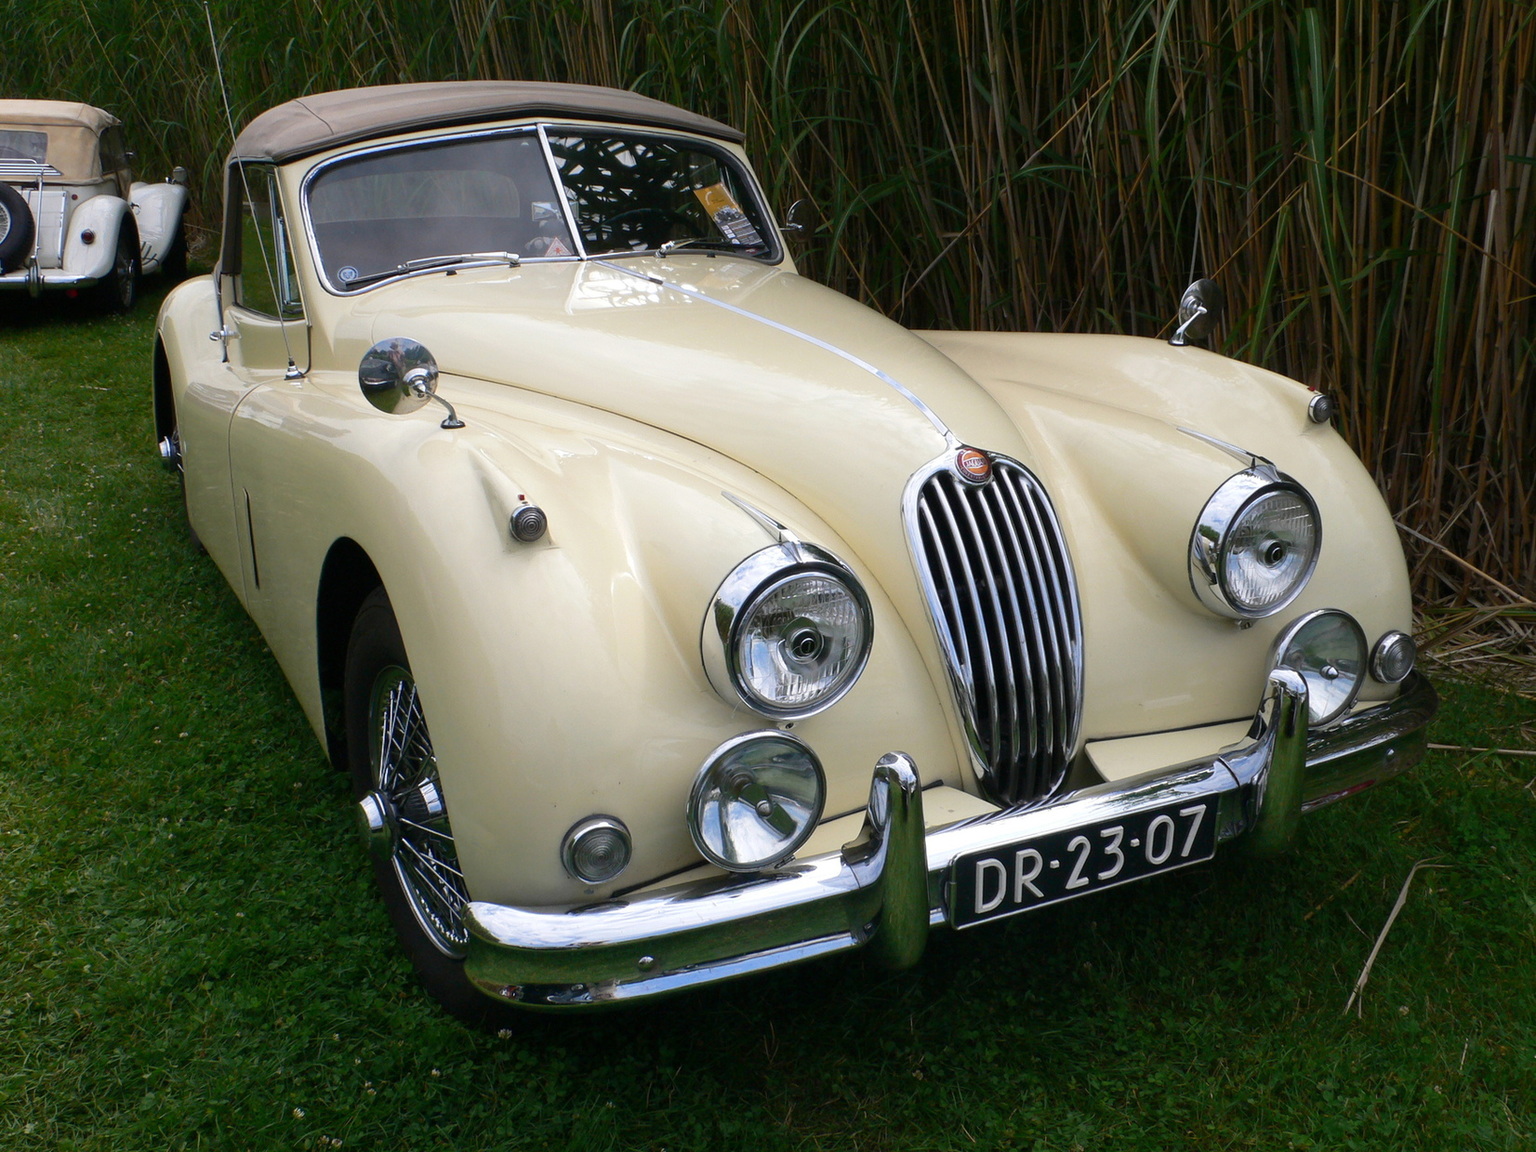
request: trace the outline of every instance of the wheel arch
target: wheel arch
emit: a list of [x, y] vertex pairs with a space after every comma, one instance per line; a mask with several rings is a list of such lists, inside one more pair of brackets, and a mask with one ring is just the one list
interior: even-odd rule
[[163, 337], [157, 334], [154, 344], [153, 361], [153, 409], [155, 440], [157, 444], [174, 431], [176, 426], [174, 394], [169, 359], [165, 349]]
[[347, 765], [344, 708], [344, 678], [348, 645], [354, 621], [363, 602], [374, 589], [383, 585], [383, 580], [368, 553], [353, 539], [342, 537], [332, 544], [322, 565], [316, 597], [316, 655], [321, 710], [327, 751], [335, 767], [345, 770]]

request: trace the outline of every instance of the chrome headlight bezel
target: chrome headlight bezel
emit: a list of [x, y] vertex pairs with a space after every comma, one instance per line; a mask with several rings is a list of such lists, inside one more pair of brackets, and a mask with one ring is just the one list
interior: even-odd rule
[[[1303, 486], [1263, 461], [1226, 479], [1205, 503], [1191, 533], [1188, 552], [1190, 586], [1202, 605], [1219, 615], [1238, 620], [1256, 620], [1274, 615], [1290, 605], [1306, 586], [1316, 566], [1322, 545], [1322, 524], [1316, 503]], [[1290, 578], [1290, 584], [1275, 597], [1258, 604], [1247, 603], [1235, 593], [1228, 565], [1237, 531], [1245, 525], [1245, 517], [1263, 502], [1277, 495], [1290, 495], [1302, 504], [1311, 521], [1312, 546], [1301, 567]]]
[[[708, 680], [722, 699], [733, 706], [743, 706], [770, 719], [782, 721], [803, 719], [826, 709], [842, 698], [856, 684], [869, 658], [874, 632], [872, 608], [861, 583], [849, 568], [828, 551], [796, 540], [768, 546], [745, 559], [726, 577], [712, 598], [702, 626], [701, 657]], [[861, 634], [855, 651], [826, 690], [799, 704], [771, 700], [752, 686], [744, 668], [741, 648], [745, 631], [766, 598], [790, 582], [803, 577], [830, 579], [846, 590], [857, 611]]]
[[[791, 732], [771, 729], [738, 734], [710, 752], [697, 773], [687, 801], [687, 826], [696, 847], [708, 862], [731, 872], [754, 872], [784, 864], [804, 844], [820, 822], [826, 795], [825, 773], [819, 758], [805, 741]], [[780, 779], [778, 791], [764, 770], [787, 769], [800, 776], [800, 784], [810, 786], [810, 799], [792, 809], [780, 802], [789, 796]], [[772, 815], [794, 823], [792, 831], [773, 843]], [[759, 838], [758, 851], [752, 855], [733, 854], [732, 848], [746, 848], [754, 837]], [[773, 747], [779, 751], [764, 763], [752, 764], [753, 754], [763, 754]], [[795, 758], [796, 764], [774, 763], [786, 757]], [[732, 828], [746, 834], [739, 844]]]

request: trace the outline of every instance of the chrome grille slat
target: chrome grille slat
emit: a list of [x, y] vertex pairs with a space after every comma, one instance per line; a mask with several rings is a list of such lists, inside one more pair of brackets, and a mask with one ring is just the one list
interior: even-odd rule
[[[1050, 595], [1049, 566], [1035, 543], [1040, 537], [1041, 527], [1034, 515], [1028, 493], [1021, 490], [1014, 478], [1004, 472], [995, 483], [1011, 493], [1018, 516], [1023, 538], [1028, 544], [1023, 551], [1033, 609], [1026, 625], [1030, 634], [1033, 650], [1039, 655], [1035, 667], [1037, 721], [1044, 750], [1032, 760], [1038, 772], [1041, 754], [1054, 759], [1062, 755], [1057, 729], [1057, 717], [1066, 715], [1066, 703], [1062, 688], [1062, 670], [1053, 655], [1060, 651], [1063, 639], [1057, 626], [1062, 610]], [[1044, 786], [1044, 781], [1036, 780], [1036, 787]]]
[[[1079, 661], [1072, 660], [1070, 667], [1061, 659], [1080, 651], [1081, 627], [1078, 615], [1075, 584], [1063, 544], [1051, 557], [1041, 557], [1042, 569], [1047, 577], [1045, 584], [1052, 602], [1041, 615], [1043, 623], [1055, 631], [1055, 642], [1052, 646], [1056, 664], [1049, 679], [1056, 695], [1057, 715], [1077, 714], [1079, 704], [1077, 699], [1080, 677]], [[1060, 540], [1059, 527], [1042, 491], [1036, 491], [1026, 505], [1037, 532], [1036, 539]], [[1075, 721], [1073, 730], [1058, 747], [1058, 754], [1064, 757], [1070, 755], [1075, 729]]]
[[[999, 515], [1007, 529], [1015, 564], [1014, 587], [1021, 593], [1025, 603], [1019, 605], [1010, 622], [1021, 650], [1027, 657], [1030, 711], [1028, 762], [1037, 765], [1043, 749], [1053, 746], [1053, 718], [1051, 714], [1049, 678], [1040, 674], [1047, 664], [1047, 650], [1038, 626], [1041, 611], [1031, 557], [1020, 538], [1016, 506], [1011, 509], [1003, 505], [1007, 496], [1012, 495], [1004, 485], [995, 482], [982, 495], [999, 504]], [[1038, 790], [1041, 782], [1035, 781], [1029, 790]]]
[[908, 490], [906, 516], [912, 546], [983, 786], [999, 802], [1024, 805], [1050, 797], [1063, 781], [1076, 740], [1082, 696], [1082, 624], [1070, 558], [1049, 498], [1033, 475], [1016, 461], [994, 456], [992, 480], [980, 485], [964, 482], [950, 469], [948, 454], [915, 476]]
[[[988, 536], [996, 558], [995, 571], [991, 584], [996, 619], [1000, 624], [1013, 623], [1013, 643], [1008, 645], [1006, 632], [1002, 634], [1009, 673], [1007, 684], [1000, 685], [1000, 695], [1007, 701], [1009, 736], [1007, 742], [996, 745], [999, 759], [1015, 759], [1026, 754], [1036, 755], [1036, 732], [1021, 720], [1020, 695], [1026, 691], [1033, 691], [1032, 678], [1029, 674], [1030, 662], [1022, 659], [1020, 644], [1025, 638], [1017, 627], [1025, 614], [1018, 595], [1020, 582], [1007, 571], [1010, 551], [999, 528], [999, 520], [1007, 527], [1007, 520], [992, 508], [994, 500], [984, 498], [976, 502], [987, 519]], [[996, 594], [1000, 584], [1009, 601], [1006, 610]]]
[[971, 623], [987, 659], [987, 708], [985, 716], [989, 747], [1000, 748], [1003, 744], [1003, 710], [1011, 705], [1015, 690], [1008, 648], [993, 631], [987, 628], [985, 622], [1002, 618], [1002, 608], [997, 596], [998, 573], [985, 552], [984, 541], [970, 501], [952, 501], [964, 516], [964, 528], [973, 545], [967, 568], [975, 613]]
[[[976, 590], [976, 581], [970, 555], [963, 549], [951, 549], [945, 559], [949, 598], [957, 610], [951, 615], [959, 649], [967, 655], [962, 664], [970, 689], [970, 705], [973, 724], [979, 729], [983, 718], [992, 719], [995, 711], [995, 682], [988, 639], [980, 625], [984, 615]], [[936, 502], [948, 530], [947, 537], [951, 540], [963, 538], [952, 500], [941, 499]], [[955, 581], [955, 567], [950, 558], [958, 562], [963, 579]]]
[[[1037, 625], [1051, 634], [1045, 642], [1050, 652], [1050, 667], [1044, 674], [1052, 693], [1052, 710], [1057, 716], [1074, 716], [1073, 730], [1055, 732], [1054, 755], [1063, 759], [1070, 755], [1077, 709], [1074, 668], [1076, 662], [1064, 660], [1077, 647], [1080, 628], [1076, 621], [1076, 596], [1063, 547], [1046, 554], [1037, 548], [1036, 554], [1040, 572], [1043, 604]], [[1059, 539], [1059, 532], [1042, 492], [1021, 492], [1021, 505], [1034, 530], [1034, 540]]]

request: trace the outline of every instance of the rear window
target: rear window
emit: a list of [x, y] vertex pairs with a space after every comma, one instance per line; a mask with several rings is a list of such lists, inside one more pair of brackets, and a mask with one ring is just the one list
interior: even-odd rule
[[46, 161], [47, 147], [47, 133], [42, 131], [7, 129], [0, 129], [0, 160], [24, 160], [42, 163]]

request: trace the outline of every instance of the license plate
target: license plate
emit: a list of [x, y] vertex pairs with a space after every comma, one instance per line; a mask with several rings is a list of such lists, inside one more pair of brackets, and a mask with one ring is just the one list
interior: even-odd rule
[[950, 877], [950, 922], [956, 929], [1004, 917], [1210, 859], [1215, 853], [1215, 800], [1193, 800], [1135, 813], [963, 856], [954, 861]]

